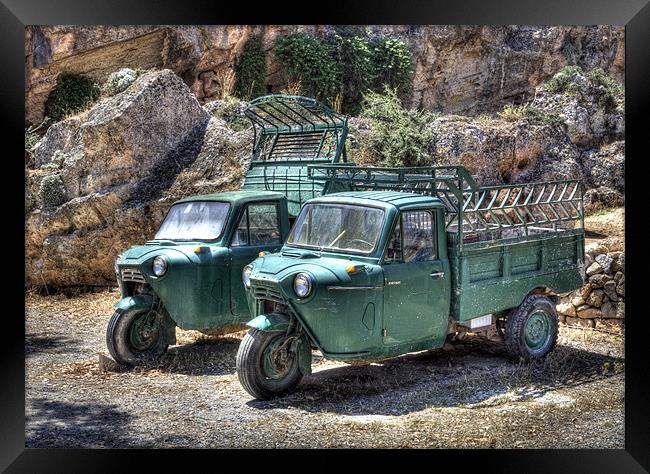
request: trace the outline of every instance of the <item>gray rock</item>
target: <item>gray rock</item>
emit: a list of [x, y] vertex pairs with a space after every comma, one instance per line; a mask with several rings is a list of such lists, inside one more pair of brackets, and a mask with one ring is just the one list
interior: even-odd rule
[[603, 268], [602, 267], [598, 262], [595, 262], [589, 266], [586, 270], [586, 274], [587, 276], [591, 276], [603, 272]]
[[599, 307], [602, 305], [605, 294], [603, 290], [599, 289], [596, 289], [590, 293], [588, 298], [586, 300], [586, 304], [595, 307]]
[[561, 315], [566, 316], [575, 317], [577, 313], [576, 314], [576, 309], [573, 304], [569, 303], [565, 303], [567, 304], [561, 304], [557, 306], [557, 310]]
[[604, 304], [601, 308], [602, 314], [604, 318], [616, 318], [620, 319], [624, 318], [625, 314], [625, 306], [624, 302], [609, 302]]
[[613, 259], [607, 254], [602, 254], [597, 256], [596, 256], [595, 260], [602, 268], [605, 273], [609, 273], [613, 262]]
[[594, 288], [602, 288], [605, 284], [606, 283], [612, 280], [612, 277], [608, 275], [603, 273], [598, 273], [600, 274], [596, 274], [589, 277], [589, 281], [590, 285]]
[[603, 318], [603, 314], [600, 309], [590, 306], [584, 306], [586, 307], [577, 308], [577, 314], [578, 318], [583, 319]]
[[616, 283], [613, 281], [609, 281], [604, 284], [603, 289], [604, 293], [608, 296], [609, 300], [616, 302], [618, 301], [618, 297], [616, 289]]
[[612, 266], [612, 272], [623, 272], [625, 271], [624, 266], [625, 268], [625, 253], [621, 252], [619, 256], [613, 261]]

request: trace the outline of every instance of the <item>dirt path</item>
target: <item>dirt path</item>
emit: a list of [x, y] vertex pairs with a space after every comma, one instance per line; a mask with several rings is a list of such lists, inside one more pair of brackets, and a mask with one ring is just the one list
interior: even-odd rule
[[499, 350], [473, 339], [440, 350], [404, 356], [381, 364], [358, 366], [319, 361], [314, 364], [314, 374], [305, 378], [291, 396], [272, 402], [255, 402], [239, 385], [234, 366], [239, 337], [213, 339], [191, 331], [178, 331], [179, 346], [173, 346], [156, 367], [140, 368], [120, 373], [99, 371], [98, 354], [106, 354], [104, 329], [119, 293], [110, 291], [71, 298], [27, 295], [26, 334], [26, 443], [28, 447], [445, 447], [624, 448], [624, 378], [623, 337], [563, 327], [559, 346], [543, 364], [517, 366], [503, 357]]

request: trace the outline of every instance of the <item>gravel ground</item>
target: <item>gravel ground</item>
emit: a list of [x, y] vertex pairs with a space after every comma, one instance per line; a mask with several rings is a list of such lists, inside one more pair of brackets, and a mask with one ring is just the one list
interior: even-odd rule
[[263, 447], [371, 447], [624, 448], [624, 358], [623, 337], [594, 331], [562, 327], [558, 347], [542, 364], [515, 364], [504, 357], [500, 348], [472, 336], [439, 350], [408, 355], [378, 364], [359, 366], [320, 360], [315, 353], [314, 373], [302, 381], [294, 394], [268, 403], [252, 400], [239, 384], [235, 370], [236, 350], [243, 333], [215, 339], [196, 332], [177, 330], [178, 342], [157, 365], [120, 372], [100, 368], [100, 355], [108, 355], [105, 345], [105, 327], [119, 293], [115, 290], [70, 297], [26, 295], [26, 447]]

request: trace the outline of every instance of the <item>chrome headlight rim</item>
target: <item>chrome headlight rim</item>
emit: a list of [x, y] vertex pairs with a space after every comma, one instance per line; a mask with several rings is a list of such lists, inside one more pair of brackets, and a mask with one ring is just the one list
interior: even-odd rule
[[162, 277], [167, 274], [168, 268], [168, 263], [167, 258], [163, 255], [158, 255], [153, 259], [152, 266], [152, 273], [157, 277]]
[[242, 280], [245, 288], [248, 289], [251, 287], [250, 276], [252, 273], [254, 266], [251, 264], [245, 265], [242, 271]]
[[[313, 293], [313, 289], [314, 285], [313, 279], [309, 274], [304, 272], [300, 272], [295, 275], [293, 281], [293, 291], [299, 298], [303, 299], [309, 297]], [[305, 288], [305, 290], [300, 291], [299, 288]], [[297, 280], [301, 280], [300, 282]]]

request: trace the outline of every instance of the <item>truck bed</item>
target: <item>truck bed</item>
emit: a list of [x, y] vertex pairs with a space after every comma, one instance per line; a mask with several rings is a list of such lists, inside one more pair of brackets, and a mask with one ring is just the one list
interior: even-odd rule
[[538, 233], [531, 232], [527, 235], [488, 241], [465, 242], [461, 248], [456, 243], [456, 233], [448, 233], [448, 252], [451, 270], [452, 288], [451, 314], [458, 321], [464, 321], [477, 317], [518, 306], [530, 291], [538, 287], [547, 287], [558, 293], [567, 292], [579, 288], [583, 283], [582, 275], [584, 271], [584, 230], [580, 228], [555, 232], [546, 230]]

